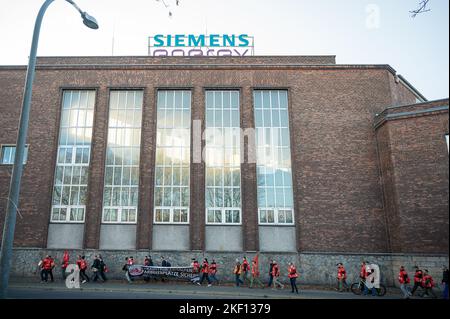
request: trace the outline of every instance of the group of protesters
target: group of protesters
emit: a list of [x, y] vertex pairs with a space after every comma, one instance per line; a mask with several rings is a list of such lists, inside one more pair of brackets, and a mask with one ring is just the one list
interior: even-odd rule
[[[235, 264], [233, 268], [233, 273], [235, 277], [235, 284], [237, 288], [246, 285], [251, 289], [255, 284], [262, 288], [266, 288], [260, 277], [258, 254], [252, 259], [251, 266], [245, 255], [242, 259], [242, 263], [238, 257], [235, 261]], [[196, 258], [193, 258], [191, 265], [193, 269], [193, 272], [199, 274], [199, 280], [196, 284], [201, 285], [206, 280], [209, 288], [214, 283], [220, 283], [216, 276], [218, 270], [216, 261], [213, 259], [210, 265], [208, 259], [204, 258], [201, 265]], [[284, 284], [281, 283], [279, 279], [281, 274], [279, 265], [275, 260], [271, 260], [269, 266], [269, 281], [267, 286], [268, 288], [277, 289], [277, 288], [284, 289]], [[293, 263], [289, 263], [287, 271], [288, 277], [291, 283], [292, 293], [300, 293], [296, 284], [296, 280], [298, 276], [297, 269]]]
[[[416, 291], [421, 290], [419, 296], [423, 297], [427, 296], [428, 297], [437, 298], [437, 296], [433, 289], [437, 285], [427, 269], [421, 269], [417, 266], [414, 267], [415, 271], [414, 276], [414, 284], [412, 290], [409, 285], [411, 281], [407, 272], [404, 266], [400, 266], [399, 272], [398, 279], [403, 296], [403, 298], [408, 299], [414, 295]], [[448, 281], [449, 271], [448, 267], [444, 265], [443, 268], [443, 273], [441, 282], [443, 286], [442, 297], [444, 299], [448, 299]]]
[[[257, 253], [250, 264], [245, 255], [242, 259], [237, 258], [232, 271], [235, 279], [235, 285], [239, 287], [247, 285], [249, 289], [257, 285], [261, 288], [284, 289], [285, 285], [280, 280], [282, 270], [275, 260], [271, 259], [269, 263], [268, 275], [269, 279], [267, 286], [260, 280], [259, 258]], [[405, 266], [399, 268], [398, 280], [403, 297], [407, 299], [414, 295], [420, 289], [419, 296], [423, 297], [427, 296], [437, 298], [436, 294], [433, 288], [437, 285], [427, 269], [421, 269], [415, 265], [415, 270], [412, 289], [409, 285], [411, 281]], [[107, 281], [106, 274], [108, 269], [101, 255], [99, 254], [94, 256], [91, 266], [84, 255], [78, 255], [75, 263], [78, 267], [81, 283], [102, 281]], [[218, 269], [218, 264], [213, 258], [210, 264], [208, 259], [204, 258], [201, 264], [196, 258], [192, 258], [191, 266], [193, 275], [198, 275], [195, 284], [202, 285], [206, 280], [208, 287], [220, 283], [217, 277]], [[359, 276], [365, 296], [370, 288], [374, 296], [376, 292], [373, 285], [369, 281], [373, 281], [372, 275], [376, 271], [379, 277], [379, 267], [366, 261], [362, 261]], [[51, 255], [47, 255], [38, 262], [41, 282], [55, 281], [53, 271], [57, 265]], [[337, 290], [341, 292], [350, 290], [347, 280], [347, 273], [343, 263], [337, 263]], [[287, 276], [290, 282], [292, 293], [299, 293], [296, 281], [299, 276], [295, 264], [291, 262], [287, 265]], [[125, 258], [125, 263], [122, 269], [125, 273], [126, 280], [130, 283], [132, 282], [129, 270], [135, 263], [134, 257], [130, 256]], [[442, 298], [448, 299], [448, 266], [443, 266], [442, 283], [443, 287]], [[70, 263], [69, 253], [65, 251], [61, 260], [62, 279], [67, 279], [67, 269]], [[155, 266], [151, 256], [146, 256], [140, 265], [149, 266]], [[161, 267], [171, 267], [170, 263], [165, 257], [161, 256]], [[149, 281], [151, 277], [144, 277], [144, 281]], [[89, 269], [92, 273], [90, 278], [87, 273]]]
[[[78, 266], [80, 278], [81, 283], [85, 283], [91, 281], [95, 282], [99, 281], [104, 282], [108, 280], [105, 273], [109, 271], [101, 255], [99, 254], [95, 255], [90, 268], [92, 274], [91, 279], [86, 273], [89, 268], [89, 263], [84, 255], [78, 255], [76, 261], [76, 265]], [[49, 281], [54, 282], [54, 278], [53, 271], [56, 266], [55, 259], [51, 255], [47, 255], [39, 261], [38, 266], [40, 274], [41, 284]], [[70, 258], [69, 254], [66, 250], [63, 255], [61, 264], [62, 278], [65, 280], [67, 277], [67, 269], [70, 263]]]
[[[414, 278], [414, 284], [412, 290], [409, 285], [411, 281], [406, 268], [402, 265], [399, 269], [398, 280], [403, 298], [408, 299], [414, 295], [416, 291], [421, 290], [420, 297], [428, 297], [437, 298], [437, 296], [433, 289], [436, 285], [434, 280], [427, 269], [422, 270], [417, 265], [414, 267], [415, 271]], [[372, 287], [369, 282], [369, 277], [374, 271], [374, 265], [364, 260], [361, 264], [359, 278], [364, 287], [363, 292], [364, 296], [368, 294], [369, 287], [372, 288], [372, 295], [376, 295], [375, 287]], [[337, 263], [337, 290], [341, 292], [345, 291], [349, 291], [350, 288], [346, 281], [347, 275], [344, 265], [341, 263]], [[443, 287], [442, 296], [443, 299], [448, 299], [448, 282], [449, 272], [448, 267], [444, 265], [443, 268], [442, 282]]]

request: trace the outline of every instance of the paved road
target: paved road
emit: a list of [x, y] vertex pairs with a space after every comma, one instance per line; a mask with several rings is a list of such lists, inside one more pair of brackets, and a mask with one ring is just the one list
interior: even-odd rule
[[148, 284], [140, 283], [127, 284], [122, 282], [92, 283], [84, 284], [81, 289], [68, 289], [62, 282], [48, 283], [10, 282], [8, 297], [15, 299], [130, 299], [268, 299], [377, 299], [398, 299], [400, 295], [387, 295], [383, 297], [361, 296], [357, 296], [351, 293], [340, 293], [336, 291], [315, 289], [300, 290], [300, 294], [292, 294], [289, 289], [280, 290], [264, 289], [250, 289], [246, 287], [220, 286], [207, 287], [182, 284], [164, 283], [152, 283]]

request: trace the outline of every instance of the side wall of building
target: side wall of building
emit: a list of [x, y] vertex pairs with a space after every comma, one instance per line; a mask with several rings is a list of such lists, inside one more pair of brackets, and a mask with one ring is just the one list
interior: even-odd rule
[[[449, 182], [448, 169], [448, 151], [445, 137], [448, 133], [448, 100], [445, 100], [387, 109], [385, 113], [380, 116], [382, 120], [377, 128], [377, 135], [386, 204], [386, 211], [388, 215], [393, 251], [400, 253], [426, 253], [448, 254], [449, 244], [448, 219]], [[447, 107], [446, 110], [435, 110], [436, 107]]]

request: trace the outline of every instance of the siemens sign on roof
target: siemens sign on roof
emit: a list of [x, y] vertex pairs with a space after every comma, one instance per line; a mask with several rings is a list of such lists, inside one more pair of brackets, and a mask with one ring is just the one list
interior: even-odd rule
[[233, 35], [225, 34], [195, 35], [191, 34], [186, 34], [166, 35], [158, 34], [149, 38], [149, 55], [152, 56], [245, 56], [254, 55], [254, 37], [246, 34]]

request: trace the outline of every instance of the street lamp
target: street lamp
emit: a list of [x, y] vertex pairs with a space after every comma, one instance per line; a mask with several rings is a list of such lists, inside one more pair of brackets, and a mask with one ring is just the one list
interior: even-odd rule
[[[35, 72], [36, 58], [40, 29], [43, 17], [45, 12], [48, 7], [54, 0], [46, 0], [40, 9], [36, 19], [26, 76], [20, 120], [13, 168], [9, 191], [2, 242], [0, 256], [0, 298], [6, 298], [12, 257], [12, 253], [16, 220], [16, 212], [18, 204], [20, 185], [23, 169], [23, 162], [26, 138], [27, 134], [33, 82]], [[82, 11], [72, 0], [65, 0], [77, 9], [83, 19], [83, 23], [88, 27], [92, 29], [98, 29], [98, 24], [95, 18]]]

